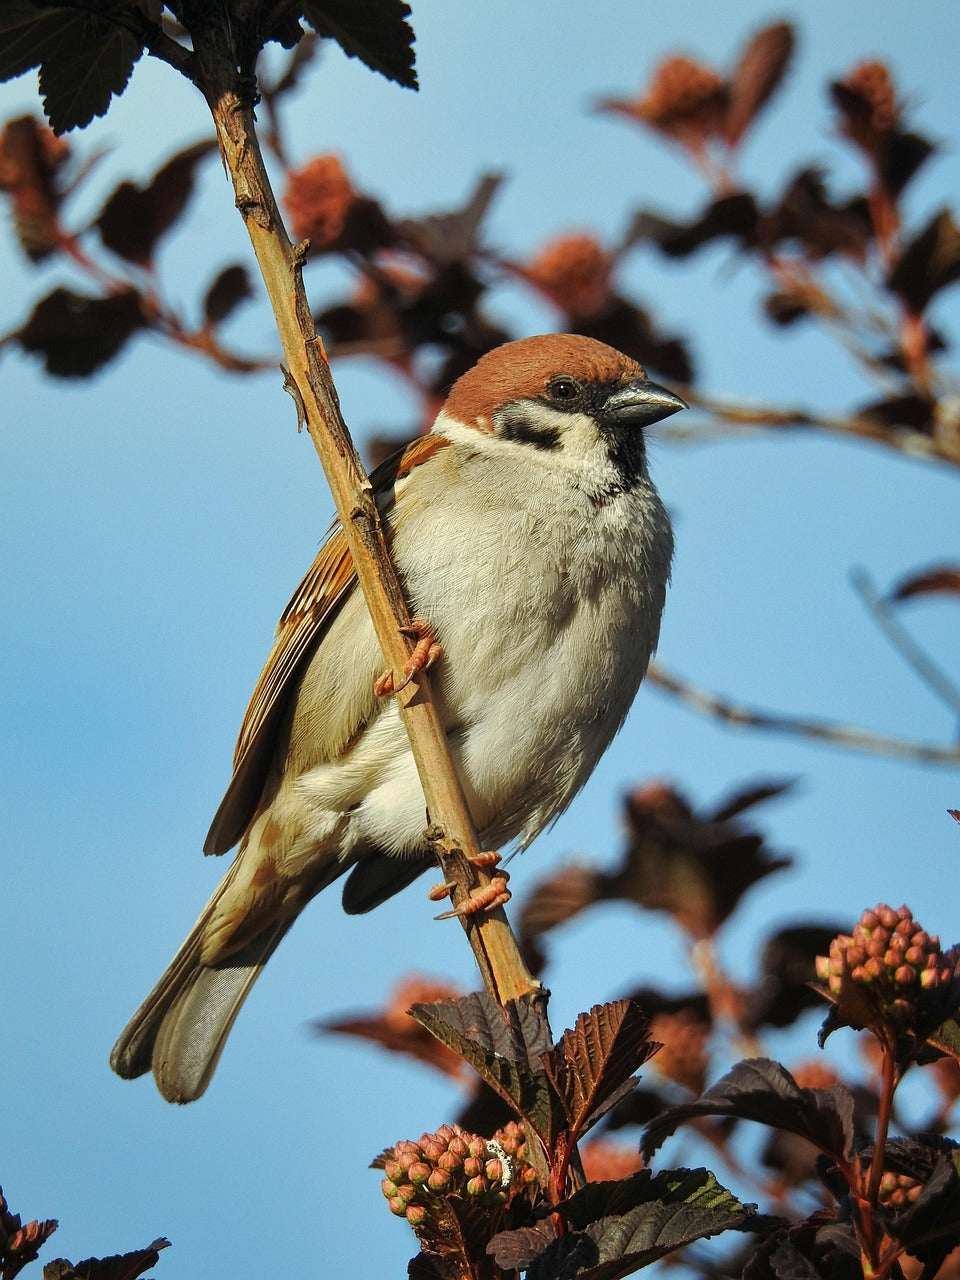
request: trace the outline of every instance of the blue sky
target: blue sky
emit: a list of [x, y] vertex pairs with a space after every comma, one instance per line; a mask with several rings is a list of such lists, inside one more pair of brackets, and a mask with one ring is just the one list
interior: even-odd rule
[[[0, 526], [4, 675], [0, 684], [0, 810], [4, 839], [0, 953], [8, 1008], [0, 1087], [6, 1110], [0, 1179], [15, 1211], [62, 1220], [47, 1257], [118, 1253], [166, 1234], [174, 1243], [155, 1268], [167, 1280], [266, 1273], [404, 1275], [413, 1236], [388, 1214], [367, 1161], [387, 1144], [452, 1119], [460, 1102], [445, 1083], [363, 1045], [315, 1040], [308, 1020], [377, 1005], [400, 974], [420, 970], [474, 986], [471, 956], [456, 924], [439, 924], [419, 887], [365, 919], [345, 920], [335, 894], [319, 900], [281, 948], [245, 1009], [208, 1096], [185, 1110], [165, 1105], [147, 1080], [125, 1085], [105, 1065], [114, 1037], [174, 951], [224, 867], [202, 859], [201, 843], [228, 777], [233, 740], [280, 611], [314, 552], [332, 511], [319, 468], [275, 373], [239, 381], [151, 340], [142, 340], [92, 383], [50, 383], [29, 360], [6, 352], [0, 362]], [[295, 160], [339, 150], [358, 186], [382, 195], [393, 212], [413, 215], [459, 204], [484, 170], [508, 173], [489, 218], [492, 241], [519, 258], [561, 230], [589, 227], [615, 238], [640, 204], [683, 216], [704, 196], [686, 166], [653, 139], [588, 111], [595, 96], [633, 93], [662, 56], [680, 49], [727, 67], [753, 28], [786, 15], [798, 23], [799, 50], [788, 80], [746, 144], [744, 177], [772, 193], [801, 157], [834, 166], [851, 190], [860, 174], [834, 137], [823, 83], [867, 55], [888, 58], [918, 127], [945, 144], [910, 190], [907, 214], [918, 222], [960, 191], [956, 138], [960, 88], [943, 40], [957, 20], [951, 0], [928, 0], [920, 22], [891, 2], [809, 3], [782, 11], [750, 0], [669, 5], [634, 2], [461, 6], [415, 2], [421, 94], [398, 90], [331, 49], [287, 112]], [[874, 449], [814, 436], [756, 434], [728, 443], [652, 446], [654, 475], [676, 519], [679, 552], [660, 645], [663, 662], [705, 685], [773, 708], [836, 718], [905, 736], [946, 742], [956, 725], [891, 651], [850, 589], [849, 570], [862, 565], [882, 587], [915, 566], [958, 557], [957, 476]], [[608, 862], [619, 850], [619, 796], [639, 780], [668, 777], [702, 803], [755, 776], [799, 776], [799, 788], [763, 814], [764, 831], [798, 862], [753, 892], [721, 950], [734, 975], [748, 974], [760, 938], [775, 925], [813, 915], [853, 918], [876, 900], [904, 901], [947, 943], [960, 937], [956, 888], [960, 835], [945, 810], [960, 806], [957, 773], [813, 749], [795, 740], [736, 733], [703, 721], [653, 691], [642, 691], [627, 725], [573, 809], [513, 867], [516, 892], [573, 855]], [[873, 394], [832, 342], [814, 331], [772, 336], [755, 323], [762, 281], [719, 249], [679, 269], [643, 251], [631, 258], [627, 285], [669, 328], [693, 334], [704, 389], [731, 397], [840, 410]], [[684, 948], [670, 924], [611, 907], [567, 926], [554, 945], [552, 1022], [557, 1032], [586, 1007], [643, 979], [684, 985]], [[81, 151], [108, 146], [77, 217], [90, 216], [120, 178], [146, 179], [170, 152], [210, 133], [203, 102], [168, 70], [145, 62], [107, 118], [75, 140]], [[223, 264], [250, 256], [230, 192], [215, 163], [208, 164], [187, 228], [164, 244], [162, 270], [185, 307]], [[404, 388], [362, 361], [335, 369], [345, 414], [357, 434], [414, 420]], [[0, 332], [17, 325], [34, 297], [67, 276], [27, 269], [7, 235], [0, 239]], [[933, 600], [910, 608], [909, 625], [948, 668], [960, 648], [960, 609]], [[520, 332], [551, 328], [553, 316], [510, 288], [491, 302]], [[267, 310], [251, 305], [229, 331], [238, 345], [261, 352], [272, 342]], [[35, 84], [28, 77], [0, 88], [2, 119], [36, 108]], [[935, 317], [950, 334], [960, 333], [957, 299], [945, 294]], [[310, 278], [317, 301], [339, 286], [321, 273]]]

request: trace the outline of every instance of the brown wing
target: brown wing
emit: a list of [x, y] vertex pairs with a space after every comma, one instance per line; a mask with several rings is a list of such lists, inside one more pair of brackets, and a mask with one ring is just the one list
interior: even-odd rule
[[[275, 750], [277, 734], [300, 670], [351, 591], [357, 588], [355, 570], [341, 527], [335, 526], [281, 617], [272, 648], [252, 696], [242, 724], [235, 751], [233, 777], [211, 825], [204, 846], [205, 854], [225, 853], [240, 840], [255, 813]], [[382, 514], [392, 506], [394, 483], [447, 444], [447, 438], [429, 435], [417, 438], [404, 450], [384, 462], [371, 475], [372, 488]]]

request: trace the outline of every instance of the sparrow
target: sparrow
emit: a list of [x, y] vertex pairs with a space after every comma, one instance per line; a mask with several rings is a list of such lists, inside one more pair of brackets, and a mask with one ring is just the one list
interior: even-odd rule
[[[674, 547], [669, 517], [648, 474], [644, 428], [686, 407], [679, 397], [648, 379], [640, 364], [601, 342], [582, 336], [553, 334], [512, 341], [486, 354], [453, 385], [434, 426], [371, 475], [388, 545], [411, 611], [425, 621], [421, 664], [436, 658], [430, 682], [482, 849], [524, 848], [571, 803], [625, 719], [657, 642]], [[125, 1079], [152, 1071], [162, 1096], [185, 1103], [204, 1093], [243, 1001], [279, 942], [313, 896], [345, 874], [342, 905], [351, 915], [375, 908], [433, 865], [424, 797], [396, 700], [380, 675], [384, 662], [341, 528], [336, 524], [279, 621], [275, 640], [240, 729], [231, 780], [203, 848], [217, 855], [239, 846], [234, 860], [180, 950], [121, 1035], [111, 1054], [111, 1067]]]

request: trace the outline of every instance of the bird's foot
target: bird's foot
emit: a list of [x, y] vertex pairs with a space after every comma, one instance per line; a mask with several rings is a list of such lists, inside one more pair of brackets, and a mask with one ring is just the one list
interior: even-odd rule
[[393, 672], [388, 669], [374, 682], [374, 691], [377, 697], [385, 697], [399, 692], [408, 685], [413, 678], [421, 672], [429, 669], [439, 657], [442, 651], [441, 646], [437, 641], [431, 624], [423, 618], [413, 618], [409, 626], [400, 628], [402, 634], [409, 636], [417, 642], [403, 667], [403, 678], [399, 684], [395, 683]]
[[[437, 920], [474, 915], [479, 912], [492, 910], [505, 904], [512, 896], [507, 887], [508, 873], [501, 869], [488, 883], [475, 891], [455, 908], [436, 917]], [[500, 861], [500, 854], [494, 851], [484, 851], [467, 858], [476, 867], [496, 867]], [[455, 886], [453, 882], [446, 882], [433, 886], [428, 893], [430, 901], [439, 901], [448, 896]]]

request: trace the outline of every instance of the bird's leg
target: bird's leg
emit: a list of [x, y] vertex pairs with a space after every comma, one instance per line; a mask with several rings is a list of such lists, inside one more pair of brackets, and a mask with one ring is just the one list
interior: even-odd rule
[[399, 692], [419, 673], [428, 669], [436, 662], [443, 650], [437, 641], [431, 624], [423, 618], [413, 618], [409, 626], [400, 628], [401, 633], [415, 639], [416, 643], [403, 668], [404, 676], [399, 685], [395, 684], [393, 673], [389, 668], [374, 682], [374, 691], [377, 697], [384, 697]]
[[[441, 920], [460, 916], [466, 916], [493, 909], [503, 905], [512, 897], [507, 887], [508, 874], [504, 869], [491, 878], [490, 883], [475, 891], [456, 908], [435, 918]], [[494, 867], [500, 863], [500, 854], [494, 851], [485, 851], [468, 857], [468, 861], [473, 865], [479, 867]], [[428, 892], [428, 896], [431, 901], [439, 901], [448, 896], [454, 887], [453, 881], [434, 885]]]

